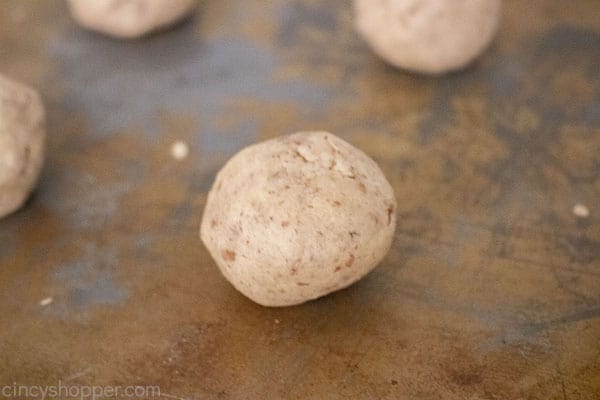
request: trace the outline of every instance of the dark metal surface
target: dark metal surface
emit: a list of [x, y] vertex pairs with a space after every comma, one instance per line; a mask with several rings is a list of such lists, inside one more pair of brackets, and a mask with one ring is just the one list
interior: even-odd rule
[[[377, 60], [352, 30], [349, 1], [203, 1], [195, 17], [173, 30], [138, 41], [120, 42], [80, 30], [70, 21], [63, 2], [11, 0], [0, 7], [0, 72], [40, 88], [48, 109], [49, 154], [38, 190], [24, 209], [0, 222], [0, 383], [108, 385], [159, 384], [161, 392], [187, 399], [345, 398], [428, 399], [599, 399], [600, 391], [600, 5], [597, 0], [506, 1], [501, 31], [492, 48], [469, 70], [440, 78], [419, 77], [393, 70]], [[392, 251], [379, 268], [351, 288], [299, 307], [264, 309], [241, 296], [220, 275], [197, 236], [205, 196], [216, 171], [237, 150], [254, 141], [306, 129], [328, 129], [361, 148], [378, 161], [395, 188], [399, 206], [399, 224]], [[178, 138], [191, 145], [190, 158], [180, 163], [170, 158], [169, 145]], [[590, 218], [576, 218], [570, 210], [578, 201], [591, 209]], [[48, 306], [38, 304], [46, 296], [54, 299]]]

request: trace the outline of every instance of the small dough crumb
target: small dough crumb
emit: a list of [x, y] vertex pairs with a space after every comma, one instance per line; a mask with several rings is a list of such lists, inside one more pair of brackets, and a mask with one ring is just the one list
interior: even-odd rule
[[179, 140], [173, 143], [171, 147], [171, 154], [174, 159], [180, 161], [186, 159], [189, 153], [189, 147], [187, 143], [183, 141]]
[[53, 298], [51, 297], [47, 297], [43, 299], [39, 302], [40, 307], [41, 306], [44, 307], [49, 305], [53, 302]]
[[590, 213], [589, 208], [582, 204], [579, 203], [575, 204], [572, 211], [575, 216], [579, 218], [585, 218], [589, 217]]

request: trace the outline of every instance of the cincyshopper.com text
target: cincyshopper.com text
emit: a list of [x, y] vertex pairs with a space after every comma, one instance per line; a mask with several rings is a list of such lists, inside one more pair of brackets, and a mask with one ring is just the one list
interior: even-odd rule
[[147, 399], [163, 397], [159, 386], [108, 386], [86, 385], [68, 385], [59, 380], [56, 385], [27, 385], [15, 383], [11, 385], [6, 385], [0, 386], [0, 399], [5, 400], [14, 399], [19, 400], [23, 399], [48, 400], [58, 399], [62, 400], [73, 399], [85, 400], [108, 399], [112, 398], [119, 399]]

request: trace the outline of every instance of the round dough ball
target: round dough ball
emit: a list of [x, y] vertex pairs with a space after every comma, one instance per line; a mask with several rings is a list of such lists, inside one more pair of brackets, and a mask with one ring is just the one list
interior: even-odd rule
[[354, 4], [357, 29], [379, 56], [394, 66], [422, 73], [437, 74], [459, 69], [466, 66], [485, 50], [495, 36], [501, 14], [501, 0], [355, 0]]
[[38, 178], [43, 162], [45, 150], [45, 112], [41, 99], [37, 92], [30, 88], [6, 78], [0, 75], [0, 217], [6, 216], [21, 207], [33, 189]]
[[209, 193], [200, 231], [201, 238], [223, 274], [239, 291], [257, 303], [267, 306], [285, 306], [298, 304], [346, 287], [362, 278], [380, 262], [390, 248], [396, 223], [396, 202], [392, 188], [375, 162], [361, 151], [334, 135], [326, 132], [300, 132], [247, 147], [234, 156], [217, 175], [214, 185]]
[[196, 0], [69, 0], [68, 4], [73, 18], [83, 27], [113, 36], [124, 38], [133, 38], [142, 36], [150, 32], [170, 25], [180, 20], [191, 12], [196, 5]]

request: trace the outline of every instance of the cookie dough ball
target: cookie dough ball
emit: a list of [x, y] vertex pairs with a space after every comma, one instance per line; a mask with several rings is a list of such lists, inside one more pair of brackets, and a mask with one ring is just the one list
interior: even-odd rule
[[133, 38], [142, 36], [148, 33], [175, 23], [190, 13], [196, 5], [196, 0], [68, 0], [69, 8], [74, 19], [83, 27], [113, 36], [124, 38]]
[[218, 174], [208, 197], [200, 231], [201, 238], [223, 274], [240, 292], [261, 305], [270, 306], [286, 306], [302, 303], [346, 287], [362, 278], [380, 262], [390, 248], [396, 223], [396, 203], [392, 188], [375, 162], [361, 151], [334, 135], [326, 132], [302, 132], [260, 143], [246, 148], [233, 157]]
[[405, 69], [428, 74], [438, 74], [463, 68], [483, 52], [495, 36], [501, 13], [501, 0], [354, 0], [356, 28], [377, 54], [392, 65]]
[[21, 207], [33, 189], [38, 178], [43, 162], [45, 150], [45, 114], [43, 105], [39, 96], [33, 89], [8, 79], [0, 75], [0, 217], [4, 217]]

